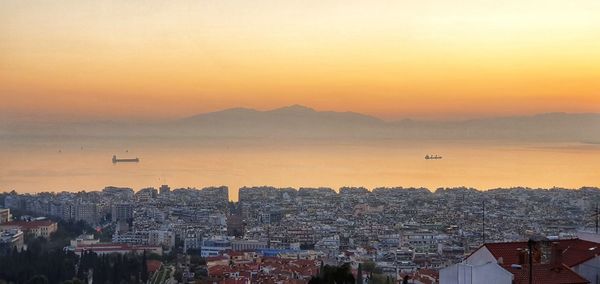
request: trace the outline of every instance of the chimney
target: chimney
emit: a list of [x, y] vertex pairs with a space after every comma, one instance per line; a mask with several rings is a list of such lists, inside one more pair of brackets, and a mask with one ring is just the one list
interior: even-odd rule
[[559, 247], [559, 243], [555, 242], [553, 242], [551, 248], [551, 258], [550, 262], [551, 262], [553, 268], [558, 268], [562, 267], [563, 261], [563, 250]]
[[518, 257], [518, 264], [520, 265], [524, 265], [528, 264], [528, 254], [527, 250], [523, 250], [519, 249], [518, 251], [517, 249]]

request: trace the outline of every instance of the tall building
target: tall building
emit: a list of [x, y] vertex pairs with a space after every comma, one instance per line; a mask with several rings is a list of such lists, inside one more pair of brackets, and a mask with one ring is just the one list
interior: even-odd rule
[[79, 203], [74, 206], [75, 208], [74, 213], [74, 219], [77, 221], [84, 221], [89, 224], [96, 224], [98, 220], [98, 209], [96, 204], [94, 203]]
[[193, 230], [189, 230], [185, 233], [184, 244], [184, 252], [188, 253], [188, 250], [193, 249], [199, 249], [201, 246], [201, 238], [198, 233]]
[[0, 224], [10, 222], [12, 218], [10, 213], [10, 209], [6, 208], [7, 209], [0, 209]]
[[158, 191], [154, 188], [144, 188], [135, 193], [135, 197], [138, 201], [145, 202], [146, 202], [157, 197], [158, 193]]
[[175, 233], [171, 231], [159, 230], [154, 230], [149, 232], [148, 239], [148, 244], [152, 246], [157, 246], [161, 245], [166, 247], [170, 249], [174, 247], [175, 245]]
[[112, 205], [112, 210], [111, 215], [113, 223], [114, 222], [123, 221], [127, 221], [133, 218], [133, 205], [130, 203], [117, 203]]
[[168, 195], [170, 192], [170, 187], [167, 185], [161, 185], [159, 189], [159, 194], [162, 195]]

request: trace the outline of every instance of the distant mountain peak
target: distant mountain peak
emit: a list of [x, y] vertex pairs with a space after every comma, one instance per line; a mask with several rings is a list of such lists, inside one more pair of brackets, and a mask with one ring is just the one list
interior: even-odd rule
[[298, 104], [295, 104], [291, 105], [274, 109], [270, 112], [315, 112], [316, 110], [312, 108]]

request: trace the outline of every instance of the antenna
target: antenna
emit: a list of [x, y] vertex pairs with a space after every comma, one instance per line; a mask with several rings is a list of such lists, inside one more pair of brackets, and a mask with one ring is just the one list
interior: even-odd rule
[[270, 228], [270, 224], [268, 224], [267, 227], [267, 246], [270, 250], [271, 246], [271, 239]]
[[529, 238], [528, 243], [529, 265], [528, 269], [529, 275], [528, 279], [529, 284], [533, 284], [533, 259], [532, 261], [533, 254], [532, 250], [535, 243], [533, 239]]
[[600, 215], [600, 210], [599, 205], [600, 204], [596, 203], [596, 206], [594, 214], [591, 215], [591, 217], [595, 217], [595, 233], [597, 234], [599, 233]]
[[482, 234], [483, 244], [485, 244], [485, 198], [482, 203], [482, 207], [483, 211], [482, 212]]
[[596, 234], [598, 234], [598, 221], [600, 221], [600, 213], [598, 209], [598, 203], [596, 203]]

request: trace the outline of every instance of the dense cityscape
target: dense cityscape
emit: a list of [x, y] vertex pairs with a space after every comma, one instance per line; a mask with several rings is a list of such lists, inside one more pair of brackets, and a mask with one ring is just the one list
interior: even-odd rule
[[0, 284], [600, 284], [600, 1], [506, 0], [502, 1], [278, 0], [222, 0], [46, 1], [0, 0]]
[[[56, 234], [65, 238], [59, 253], [74, 256], [72, 266], [65, 267], [73, 278], [61, 280], [107, 283], [122, 282], [181, 283], [327, 283], [328, 271], [334, 274], [342, 270], [357, 283], [472, 283], [462, 278], [467, 270], [473, 284], [479, 272], [489, 278], [494, 268], [511, 283], [528, 283], [527, 262], [531, 259], [534, 272], [564, 282], [534, 282], [539, 283], [594, 283], [600, 272], [600, 258], [594, 251], [600, 239], [596, 233], [600, 192], [599, 188], [561, 189], [541, 189], [517, 188], [480, 191], [470, 188], [440, 188], [434, 191], [423, 188], [380, 188], [344, 187], [336, 190], [329, 188], [302, 188], [244, 187], [239, 189], [239, 202], [230, 201], [228, 187], [186, 188], [173, 189], [163, 185], [158, 188], [146, 188], [136, 191], [129, 188], [107, 187], [100, 191], [21, 194], [14, 192], [0, 194], [0, 246], [4, 259], [36, 248], [35, 239], [57, 240]], [[116, 281], [102, 278], [102, 256], [120, 255], [140, 267], [137, 277]], [[10, 283], [32, 280], [13, 276], [0, 268], [0, 278]], [[78, 223], [80, 231], [59, 234], [64, 224], [68, 228]], [[561, 251], [561, 270], [556, 270], [556, 251]], [[494, 256], [483, 263], [482, 249]]]

